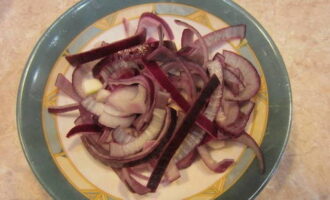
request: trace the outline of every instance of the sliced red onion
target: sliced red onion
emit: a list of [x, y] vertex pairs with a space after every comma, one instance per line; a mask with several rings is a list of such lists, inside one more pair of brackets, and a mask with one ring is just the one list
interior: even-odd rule
[[172, 109], [167, 109], [166, 114], [166, 118], [162, 129], [158, 137], [152, 146], [147, 149], [143, 150], [140, 152], [129, 156], [121, 157], [114, 157], [110, 156], [110, 152], [99, 146], [96, 141], [91, 138], [85, 137], [86, 136], [81, 137], [83, 143], [86, 148], [93, 157], [99, 160], [105, 164], [116, 168], [126, 166], [135, 166], [146, 162], [155, 157], [158, 157], [159, 154], [168, 143], [172, 136], [175, 129], [177, 120], [176, 111]]
[[[208, 63], [208, 68], [210, 75], [216, 75], [220, 82], [220, 84], [218, 87], [211, 96], [208, 104], [204, 112], [204, 116], [210, 121], [214, 121], [215, 118], [220, 108], [220, 102], [222, 101], [223, 91], [223, 68], [221, 63], [218, 59]], [[204, 136], [204, 132], [200, 129], [196, 128], [192, 130], [192, 133], [187, 136], [180, 147], [176, 153], [175, 158], [178, 161], [185, 157], [199, 145], [202, 140]]]
[[190, 131], [190, 132], [186, 137], [182, 143], [179, 148], [176, 152], [174, 156], [174, 158], [176, 162], [177, 163], [181, 162], [185, 157], [187, 157], [190, 153], [196, 149], [196, 146], [198, 146], [204, 137], [205, 136], [204, 132], [200, 128], [196, 127], [191, 130]]
[[98, 120], [99, 123], [107, 127], [114, 128], [118, 127], [125, 128], [129, 127], [132, 124], [136, 117], [135, 115], [124, 117], [120, 117], [111, 115], [105, 112], [102, 112], [99, 117]]
[[147, 43], [158, 42], [155, 38], [151, 37], [149, 37], [146, 42]]
[[224, 130], [218, 130], [217, 135], [217, 137], [216, 138], [212, 137], [208, 136], [210, 135], [205, 135], [205, 136], [200, 144], [201, 145], [207, 144], [212, 141], [216, 140], [221, 141], [226, 140], [232, 138], [232, 136], [228, 134], [226, 134], [222, 131]]
[[226, 99], [230, 100], [243, 101], [248, 100], [255, 95], [258, 91], [260, 87], [260, 77], [256, 69], [252, 64], [252, 63], [245, 58], [233, 52], [228, 51], [224, 51], [223, 54], [225, 58], [225, 63], [230, 66], [236, 68], [240, 70], [244, 78], [244, 82], [243, 80], [245, 86], [244, 90], [240, 92], [237, 96], [225, 96]]
[[217, 114], [216, 121], [219, 126], [223, 128], [235, 122], [238, 118], [240, 111], [240, 109], [238, 103], [234, 101], [230, 101], [223, 99], [222, 102], [222, 110]]
[[126, 109], [127, 113], [130, 109], [131, 112], [141, 114], [145, 113], [147, 110], [147, 104], [146, 106], [148, 96], [146, 88], [140, 85], [138, 85], [138, 93], [135, 97], [135, 98], [130, 101]]
[[94, 95], [96, 101], [104, 103], [106, 100], [110, 95], [111, 94], [109, 90], [103, 89], [101, 89], [96, 93], [95, 97]]
[[55, 114], [68, 112], [71, 111], [77, 110], [79, 108], [79, 104], [77, 103], [72, 103], [74, 104], [70, 104], [62, 106], [52, 106], [48, 108], [48, 112], [51, 113], [55, 113]]
[[197, 147], [197, 150], [203, 161], [208, 168], [213, 171], [217, 173], [222, 173], [228, 169], [234, 162], [234, 160], [232, 159], [225, 159], [219, 162], [217, 162], [213, 159], [208, 151], [204, 145]]
[[165, 70], [163, 71], [169, 71], [172, 69], [180, 69], [181, 73], [181, 80], [184, 79], [185, 77], [186, 83], [187, 84], [181, 84], [181, 81], [179, 83], [179, 88], [185, 89], [186, 93], [190, 95], [189, 96], [191, 100], [190, 102], [192, 102], [195, 98], [197, 94], [196, 88], [194, 86], [192, 75], [185, 63], [185, 62], [180, 59], [175, 59], [178, 61], [174, 62], [170, 62], [166, 64], [163, 66], [161, 67]]
[[169, 79], [171, 82], [180, 93], [185, 99], [188, 103], [192, 103], [194, 98], [196, 98], [197, 97], [193, 95], [191, 91], [194, 89], [195, 90], [194, 86], [190, 84], [187, 77], [185, 73], [181, 73], [181, 76], [169, 76]]
[[[112, 78], [115, 79], [124, 79], [131, 78], [138, 74], [137, 71], [138, 70], [134, 67], [137, 67], [137, 65], [131, 68], [123, 68], [118, 70], [109, 76]], [[134, 65], [133, 63], [132, 65], [128, 65], [130, 66]]]
[[[205, 42], [206, 47], [207, 45], [208, 53], [211, 54], [215, 50], [219, 48], [221, 45], [230, 40], [237, 39], [243, 39], [245, 36], [246, 29], [245, 25], [234, 25], [236, 26], [231, 26], [221, 29], [212, 32], [202, 37]], [[203, 51], [199, 45], [201, 40], [197, 39], [194, 43], [194, 48], [188, 52], [182, 53], [180, 54], [187, 58], [194, 61], [195, 62], [201, 64], [204, 62], [203, 59]]]
[[193, 125], [199, 114], [205, 104], [207, 100], [212, 94], [214, 90], [219, 86], [219, 80], [214, 74], [207, 84], [205, 88], [204, 88], [194, 104], [186, 115], [184, 119], [178, 127], [174, 133], [174, 137], [162, 153], [159, 159], [155, 168], [152, 173], [147, 185], [147, 187], [151, 189], [151, 191], [155, 191], [157, 188], [166, 169], [169, 163], [176, 151], [179, 147], [187, 135], [190, 129]]
[[145, 29], [147, 30], [147, 35], [149, 36], [151, 35], [150, 31], [153, 27], [156, 28], [160, 26], [162, 27], [165, 35], [168, 39], [172, 40], [174, 39], [174, 35], [171, 29], [165, 20], [164, 20], [160, 17], [154, 14], [149, 12], [146, 12], [142, 14], [139, 20], [138, 26], [136, 31], [137, 33]]
[[74, 127], [67, 133], [66, 137], [68, 138], [74, 135], [79, 134], [94, 134], [98, 133], [102, 130], [101, 127], [95, 124], [81, 124], [83, 125], [78, 125]]
[[[163, 41], [164, 36], [169, 39], [174, 39], [172, 31], [166, 22], [155, 14], [145, 12], [140, 18], [136, 34], [130, 38], [102, 46], [83, 53], [67, 56], [67, 60], [73, 65], [77, 67], [73, 73], [72, 85], [61, 73], [58, 78], [59, 89], [81, 104], [75, 104], [62, 107], [50, 107], [49, 112], [58, 113], [79, 109], [80, 115], [75, 121], [76, 126], [69, 131], [67, 137], [81, 133], [82, 142], [92, 156], [105, 164], [115, 168], [114, 170], [131, 191], [142, 195], [156, 190], [160, 182], [169, 183], [180, 177], [179, 169], [187, 167], [194, 161], [197, 150], [205, 164], [213, 171], [220, 173], [224, 171], [235, 162], [229, 158], [217, 163], [207, 150], [205, 144], [216, 137], [220, 140], [229, 138], [233, 141], [243, 143], [253, 148], [259, 160], [260, 169], [264, 172], [264, 162], [261, 150], [252, 138], [246, 134], [244, 130], [255, 104], [249, 100], [258, 92], [260, 85], [260, 78], [257, 71], [249, 61], [233, 52], [225, 51], [223, 55], [217, 53], [209, 63], [209, 54], [225, 42], [232, 39], [241, 39], [245, 37], [245, 25], [240, 25], [228, 27], [203, 36], [192, 26], [180, 20], [174, 22], [187, 28], [182, 33], [181, 44], [182, 48], [178, 53], [173, 42]], [[187, 115], [179, 121], [180, 125], [176, 127], [177, 117], [175, 111], [167, 105], [181, 108]], [[163, 119], [155, 126], [153, 114], [160, 108], [166, 109]], [[147, 168], [152, 171], [150, 178], [139, 172], [134, 166]], [[127, 35], [132, 35], [132, 30], [127, 19], [123, 19], [124, 27]], [[136, 178], [148, 180], [147, 187], [140, 183]], [[206, 85], [195, 102], [189, 107], [203, 86]], [[148, 62], [147, 60], [162, 62], [162, 69], [154, 62]], [[189, 130], [195, 122], [199, 126]], [[158, 33], [159, 42], [155, 36], [150, 36]], [[213, 122], [216, 117], [218, 128]], [[198, 36], [197, 40], [193, 41], [194, 35]], [[91, 85], [86, 84], [90, 82], [96, 83]], [[199, 113], [204, 108], [204, 114]], [[204, 131], [210, 134], [206, 137]], [[209, 76], [206, 71], [206, 65], [208, 69]], [[94, 77], [100, 80], [104, 86], [98, 81]]]
[[[222, 43], [222, 42], [231, 40], [236, 39], [244, 39], [246, 34], [246, 25], [242, 24], [238, 25], [235, 25], [224, 28], [211, 32], [203, 37], [204, 41], [205, 41], [206, 45], [209, 50], [210, 51], [219, 47]], [[198, 45], [200, 43], [199, 39], [198, 39], [193, 43], [196, 45]]]
[[232, 123], [226, 126], [221, 127], [227, 132], [236, 136], [237, 136], [243, 133], [244, 130], [249, 119], [251, 113], [254, 107], [254, 103], [250, 101], [249, 101], [246, 103], [240, 108], [240, 112], [235, 122]]
[[140, 76], [136, 76], [129, 79], [113, 80], [109, 79], [109, 84], [121, 85], [125, 85], [140, 84], [144, 87], [146, 88], [148, 96], [146, 103], [147, 108], [145, 112], [141, 115], [134, 121], [134, 126], [138, 129], [136, 130], [141, 130], [144, 125], [149, 122], [152, 116], [152, 113], [155, 107], [156, 101], [155, 103], [156, 98], [155, 85], [154, 85], [152, 80], [146, 76], [142, 75], [138, 75]]
[[159, 46], [158, 48], [151, 53], [146, 56], [147, 60], [157, 61], [165, 63], [173, 61], [177, 61], [177, 55], [170, 49], [163, 46]]
[[193, 45], [193, 40], [194, 32], [190, 29], [187, 28], [183, 30], [181, 40], [181, 48], [187, 47], [191, 45], [192, 43]]
[[81, 106], [79, 108], [80, 115], [74, 122], [75, 125], [88, 124], [96, 124], [97, 122], [97, 121], [92, 113], [91, 113]]
[[[189, 110], [190, 106], [189, 104], [176, 89], [173, 85], [168, 79], [164, 73], [160, 68], [155, 62], [149, 62], [144, 60], [144, 65], [152, 75], [153, 75], [160, 85], [170, 93], [173, 100], [186, 112]], [[217, 134], [217, 129], [214, 124], [203, 115], [199, 115], [197, 120], [197, 124], [209, 134], [212, 136], [216, 136]]]
[[156, 92], [156, 99], [157, 99], [156, 101], [155, 108], [159, 108], [164, 109], [168, 104], [168, 102], [170, 98], [170, 94], [166, 92], [161, 91], [157, 91], [159, 92]]
[[137, 85], [133, 85], [131, 86], [123, 86], [114, 90], [110, 95], [107, 100], [107, 102], [117, 109], [123, 112], [131, 114], [137, 114], [146, 112], [146, 105], [147, 93], [146, 88], [140, 85], [136, 86]]
[[225, 84], [228, 88], [232, 92], [234, 96], [236, 96], [245, 89], [244, 83], [232, 72], [226, 68], [224, 68], [224, 78]]
[[211, 141], [206, 144], [207, 146], [208, 147], [215, 150], [219, 149], [223, 149], [226, 145], [226, 144], [225, 140], [213, 140]]
[[154, 144], [155, 146], [156, 141], [154, 140], [148, 140], [150, 141], [146, 141], [143, 146], [143, 151], [145, 151], [152, 147]]
[[[75, 126], [76, 125], [80, 125], [83, 124], [81, 116], [77, 117], [74, 121]], [[93, 123], [92, 121], [91, 123]]]
[[[194, 150], [192, 151], [185, 157], [176, 163], [177, 167], [180, 169], [184, 169], [188, 167], [192, 164], [196, 157], [196, 151]], [[188, 134], [187, 138], [189, 136]]]
[[213, 121], [215, 118], [217, 113], [220, 108], [220, 103], [222, 99], [223, 94], [224, 82], [223, 66], [219, 60], [215, 60], [213, 61], [208, 63], [207, 67], [209, 72], [211, 76], [214, 75], [216, 75], [220, 82], [220, 84], [213, 94], [212, 95], [210, 99], [210, 101], [205, 111], [204, 110], [204, 115], [211, 121]]
[[209, 79], [208, 74], [207, 76], [206, 70], [199, 65], [195, 63], [188, 61], [184, 61], [184, 62], [188, 69], [191, 73], [192, 75], [196, 75], [200, 77], [204, 83], [205, 85], [206, 83]]
[[[120, 98], [125, 98], [125, 97], [132, 100], [133, 99], [138, 95], [138, 86], [135, 85], [140, 85], [144, 87], [145, 88], [149, 88], [149, 83], [146, 77], [142, 75], [138, 75], [127, 79], [118, 79], [120, 80], [113, 79], [109, 79], [108, 82], [109, 85], [120, 86], [122, 86], [119, 88], [114, 90], [111, 95], [115, 95], [109, 99], [107, 100], [111, 100], [118, 101], [122, 99]], [[150, 91], [147, 92], [150, 93]]]
[[131, 117], [133, 113], [129, 113], [121, 110], [116, 109], [113, 105], [108, 104], [95, 100], [93, 96], [89, 96], [82, 101], [81, 104], [86, 110], [95, 115], [99, 116], [103, 113], [116, 117]]
[[159, 40], [160, 46], [162, 46], [163, 45], [164, 37], [163, 29], [162, 26], [158, 25], [160, 26], [157, 27]]
[[147, 180], [150, 178], [148, 176], [144, 175], [136, 170], [131, 168], [126, 168], [128, 169], [130, 174], [134, 176], [143, 180]]
[[265, 171], [265, 163], [263, 153], [259, 146], [258, 145], [252, 137], [245, 132], [243, 134], [236, 138], [233, 138], [232, 141], [233, 141], [244, 144], [245, 145], [253, 150], [256, 155], [256, 156], [258, 160], [260, 172], [263, 174]]
[[164, 174], [165, 176], [166, 183], [164, 184], [168, 184], [171, 183], [176, 180], [181, 177], [178, 167], [177, 168], [176, 164], [173, 160], [173, 158], [169, 163], [167, 168]]
[[78, 102], [82, 101], [81, 100], [81, 98], [76, 92], [73, 88], [72, 83], [61, 73], [59, 73], [56, 80], [55, 85], [58, 89], [65, 93], [66, 95]]
[[147, 161], [153, 158], [158, 156], [159, 154], [168, 143], [171, 138], [176, 127], [177, 120], [176, 111], [173, 109], [167, 109], [166, 113], [166, 117], [163, 128], [158, 137], [148, 148], [134, 156], [135, 157], [134, 159], [130, 158], [127, 158], [128, 162], [124, 165], [130, 166], [133, 166]]
[[84, 82], [89, 80], [92, 79], [93, 79], [92, 71], [93, 65], [93, 63], [87, 63], [85, 64], [84, 64], [79, 67], [75, 68], [72, 74], [72, 84], [73, 88], [78, 95], [82, 98], [84, 98], [89, 94], [86, 94], [84, 89], [83, 86]]
[[133, 115], [135, 113], [130, 112], [126, 112], [121, 110], [116, 109], [115, 107], [109, 104], [105, 104], [104, 107], [103, 112], [105, 112], [107, 114], [117, 117], [128, 117]]
[[241, 103], [240, 106], [240, 110], [243, 114], [248, 115], [250, 115], [253, 110], [253, 109], [255, 105], [255, 103], [251, 101], [246, 101], [248, 102]]
[[[103, 103], [99, 102], [98, 102], [91, 96], [86, 98], [81, 102], [81, 105], [88, 111], [94, 114], [95, 115], [99, 116], [103, 113], [105, 105]], [[120, 113], [119, 111], [118, 113]]]
[[166, 111], [164, 110], [159, 109], [155, 109], [153, 115], [153, 117], [148, 127], [142, 134], [137, 137], [132, 141], [126, 144], [111, 143], [110, 148], [110, 156], [117, 157], [123, 157], [134, 154], [141, 150], [142, 150], [144, 143], [157, 137], [157, 136], [161, 131], [165, 119], [166, 113]]
[[127, 37], [132, 37], [130, 36], [134, 35], [134, 32], [129, 21], [130, 20], [128, 20], [125, 18], [123, 18], [123, 23], [125, 32]]
[[225, 57], [221, 54], [218, 52], [214, 55], [213, 60], [219, 60], [224, 68], [228, 67], [225, 65]]
[[202, 36], [197, 29], [196, 29], [192, 26], [187, 23], [180, 20], [175, 20], [175, 24], [176, 22], [177, 24], [185, 27], [189, 29], [197, 36], [200, 49], [202, 50], [204, 60], [203, 61], [203, 67], [206, 67], [207, 62], [209, 58], [208, 57], [209, 55], [206, 42]]
[[136, 135], [136, 130], [135, 130], [131, 128], [125, 128], [117, 127], [119, 128], [115, 128], [113, 132], [112, 131], [113, 142], [120, 144], [127, 144], [131, 142], [137, 138], [133, 135]]
[[242, 85], [245, 87], [244, 83], [244, 79], [243, 75], [240, 70], [239, 68], [236, 68], [229, 65], [225, 65], [226, 70], [227, 70], [229, 71], [237, 77]]
[[142, 28], [136, 35], [110, 44], [84, 52], [67, 56], [66, 57], [67, 61], [73, 66], [75, 66], [89, 62], [109, 55], [117, 52], [121, 50], [129, 48], [133, 46], [141, 44], [145, 41], [146, 37], [146, 31]]
[[145, 186], [144, 186], [132, 177], [126, 167], [121, 169], [116, 169], [115, 171], [120, 178], [126, 185], [131, 192], [136, 193], [140, 195], [142, 195], [146, 194], [150, 192], [150, 189]]
[[111, 130], [107, 128], [105, 128], [103, 132], [97, 141], [97, 143], [101, 144], [106, 143], [108, 143], [112, 141], [112, 130]]

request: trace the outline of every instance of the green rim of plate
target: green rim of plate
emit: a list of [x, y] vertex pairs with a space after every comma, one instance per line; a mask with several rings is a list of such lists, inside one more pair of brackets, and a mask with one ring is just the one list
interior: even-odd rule
[[83, 0], [72, 7], [56, 20], [41, 37], [30, 56], [21, 79], [17, 101], [17, 125], [21, 144], [31, 168], [39, 181], [52, 197], [56, 199], [87, 199], [79, 191], [75, 190], [71, 184], [67, 181], [56, 166], [50, 154], [42, 131], [41, 116], [43, 92], [50, 72], [56, 60], [67, 46], [79, 33], [99, 19], [115, 11], [131, 6], [140, 4], [161, 2], [178, 3], [199, 8], [217, 16], [229, 24], [247, 24], [247, 40], [254, 51], [263, 69], [266, 78], [269, 96], [269, 118], [264, 140], [261, 146], [265, 155], [266, 173], [261, 176], [258, 172], [256, 159], [240, 179], [228, 190], [220, 196], [218, 200], [254, 199], [264, 187], [276, 169], [279, 163], [287, 143], [291, 126], [292, 106], [291, 90], [288, 75], [282, 58], [276, 46], [264, 28], [246, 11], [230, 0], [162, 0], [127, 0], [123, 1], [105, 0]]

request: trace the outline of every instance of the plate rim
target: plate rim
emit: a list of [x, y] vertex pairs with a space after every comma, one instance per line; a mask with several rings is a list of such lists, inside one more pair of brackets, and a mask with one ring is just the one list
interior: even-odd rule
[[[85, 5], [90, 2], [87, 0], [82, 0], [74, 5], [66, 11], [52, 23], [52, 24], [42, 35], [34, 47], [27, 61], [23, 72], [21, 78], [19, 86], [16, 107], [16, 122], [21, 145], [26, 158], [30, 167], [40, 183], [53, 198], [58, 198], [58, 194], [54, 193], [44, 180], [40, 173], [40, 169], [37, 168], [32, 157], [30, 152], [29, 147], [24, 138], [24, 131], [22, 125], [22, 115], [23, 117], [22, 105], [24, 98], [23, 90], [25, 87], [26, 82], [29, 77], [29, 73], [31, 70], [33, 61], [39, 49], [43, 43], [47, 39], [47, 35], [52, 32], [54, 28], [72, 12], [78, 8]], [[282, 70], [282, 72], [287, 80], [286, 81], [288, 92], [286, 95], [288, 95], [289, 104], [288, 105], [288, 122], [284, 139], [280, 151], [274, 164], [271, 171], [267, 175], [267, 176], [262, 183], [258, 188], [249, 198], [254, 199], [266, 185], [277, 169], [279, 164], [287, 145], [289, 138], [292, 125], [292, 94], [289, 77], [286, 68], [285, 64], [281, 55], [278, 49], [270, 36], [258, 21], [251, 15], [236, 3], [232, 1], [222, 0], [221, 2], [226, 4], [239, 11], [250, 21], [258, 28], [260, 33], [264, 35], [264, 37], [270, 45], [271, 48]], [[156, 1], [158, 0], [153, 1], [145, 0], [147, 1], [136, 2], [135, 5], [146, 3], [157, 3], [161, 2], [168, 3], [179, 3], [185, 5], [192, 6], [188, 2], [192, 1]], [[206, 11], [218, 16], [203, 7], [200, 9], [205, 9]], [[222, 195], [216, 199], [221, 199]], [[129, 3], [134, 1], [126, 1]], [[46, 153], [49, 154], [48, 149]], [[52, 158], [50, 162], [53, 162]]]

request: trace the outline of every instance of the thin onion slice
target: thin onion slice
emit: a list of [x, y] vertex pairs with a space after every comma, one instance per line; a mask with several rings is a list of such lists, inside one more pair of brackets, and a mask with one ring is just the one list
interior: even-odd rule
[[132, 177], [127, 168], [124, 168], [120, 169], [114, 169], [114, 170], [122, 181], [123, 181], [130, 190], [131, 192], [136, 193], [140, 195], [142, 195], [146, 194], [150, 192], [150, 189], [145, 186], [144, 186], [135, 179]]
[[200, 145], [202, 146], [197, 147], [197, 150], [203, 161], [208, 168], [213, 171], [217, 173], [222, 173], [235, 162], [234, 161], [233, 159], [225, 159], [219, 162], [216, 162], [211, 156], [209, 152], [204, 145]]
[[51, 113], [55, 113], [55, 114], [68, 112], [71, 111], [77, 110], [79, 108], [79, 104], [77, 103], [72, 103], [74, 104], [70, 104], [62, 106], [52, 106], [48, 108], [48, 112]]
[[196, 157], [196, 151], [194, 150], [192, 151], [185, 157], [176, 163], [178, 168], [180, 169], [184, 169], [188, 167], [192, 164]]
[[241, 91], [238, 95], [234, 96], [233, 96], [228, 95], [224, 97], [229, 100], [242, 101], [248, 100], [252, 97], [259, 91], [260, 85], [260, 77], [256, 69], [250, 61], [243, 57], [242, 56], [230, 51], [224, 51], [223, 54], [225, 58], [225, 63], [232, 67], [239, 69], [242, 74], [244, 78], [244, 83], [245, 87], [243, 91]]
[[[160, 68], [155, 62], [149, 62], [145, 60], [144, 59], [144, 64], [151, 74], [153, 75], [160, 85], [170, 93], [173, 100], [186, 112], [189, 110], [190, 106], [189, 104], [184, 98], [176, 89], [173, 85], [168, 79], [164, 73]], [[209, 134], [214, 137], [216, 137], [217, 133], [216, 126], [209, 120], [203, 115], [199, 115], [197, 120], [197, 124]]]
[[177, 24], [185, 27], [189, 29], [197, 36], [198, 40], [200, 46], [198, 46], [202, 49], [203, 55], [203, 66], [206, 67], [206, 64], [209, 58], [208, 57], [209, 55], [206, 43], [204, 39], [197, 29], [194, 28], [194, 27], [187, 23], [180, 20], [175, 20], [175, 24], [176, 22]]
[[134, 33], [132, 29], [132, 27], [129, 21], [130, 20], [128, 20], [125, 18], [123, 18], [123, 24], [125, 32], [127, 37], [132, 37], [130, 36], [134, 35]]
[[265, 165], [264, 156], [262, 151], [258, 145], [255, 141], [250, 135], [245, 132], [242, 135], [236, 138], [233, 138], [232, 141], [236, 142], [241, 143], [252, 149], [256, 155], [256, 158], [257, 156], [260, 172], [263, 174], [265, 171]]
[[[235, 136], [238, 136], [242, 134], [250, 117], [251, 113], [253, 110], [255, 103], [249, 101], [244, 104], [244, 105], [240, 107], [240, 111], [235, 121], [225, 126], [222, 126], [222, 127], [226, 132], [231, 134]], [[221, 128], [221, 122], [220, 124], [218, 120], [217, 122], [218, 124]]]
[[116, 157], [110, 156], [109, 150], [102, 148], [91, 138], [85, 137], [84, 134], [81, 138], [84, 145], [88, 151], [94, 158], [99, 160], [106, 165], [109, 165], [115, 168], [136, 166], [149, 161], [153, 158], [157, 157], [159, 154], [168, 143], [171, 138], [176, 127], [177, 120], [176, 111], [168, 108], [166, 112], [166, 118], [162, 129], [159, 135], [156, 140], [152, 145], [138, 153], [129, 156], [121, 157]]
[[74, 89], [72, 83], [61, 73], [59, 73], [56, 80], [55, 85], [58, 88], [64, 93], [71, 98], [78, 102], [80, 102], [82, 98], [80, 97]]
[[[214, 31], [204, 36], [203, 37], [204, 42], [205, 40], [206, 45], [209, 50], [210, 51], [218, 47], [222, 44], [222, 42], [231, 40], [236, 39], [244, 39], [246, 34], [246, 25], [242, 24], [238, 25], [231, 26]], [[200, 41], [198, 39], [193, 43], [196, 45], [198, 45]]]
[[191, 45], [193, 42], [193, 38], [194, 34], [192, 30], [187, 28], [183, 30], [181, 40], [181, 48], [187, 47]]
[[156, 102], [155, 103], [156, 97], [156, 95], [155, 86], [152, 80], [148, 77], [144, 75], [140, 75], [127, 79], [114, 80], [110, 79], [108, 81], [109, 85], [125, 85], [140, 84], [145, 88], [146, 88], [148, 96], [146, 103], [147, 108], [145, 112], [136, 119], [133, 123], [137, 130], [141, 130], [145, 124], [149, 122], [151, 118], [153, 110], [154, 110]]
[[[160, 26], [163, 28], [165, 36], [169, 39], [172, 40], [174, 39], [174, 35], [170, 27], [165, 20], [158, 16], [154, 14], [149, 12], [144, 12], [140, 17], [137, 29], [136, 31], [137, 33], [144, 29], [145, 29], [148, 31], [151, 27], [155, 27], [156, 28]], [[150, 34], [149, 32], [148, 34]]]

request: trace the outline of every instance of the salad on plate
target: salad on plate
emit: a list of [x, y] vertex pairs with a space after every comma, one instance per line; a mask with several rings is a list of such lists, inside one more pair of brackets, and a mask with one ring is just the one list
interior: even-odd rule
[[76, 102], [72, 104], [48, 107], [49, 113], [58, 114], [78, 110], [79, 114], [74, 121], [75, 126], [66, 134], [67, 138], [80, 136], [83, 145], [92, 157], [112, 169], [131, 192], [142, 195], [156, 191], [160, 183], [166, 185], [180, 178], [180, 170], [192, 166], [198, 155], [209, 169], [215, 173], [223, 173], [236, 162], [230, 158], [216, 160], [211, 156], [210, 149], [221, 151], [224, 142], [232, 141], [244, 144], [255, 152], [261, 173], [265, 170], [262, 151], [254, 140], [245, 130], [255, 104], [253, 98], [260, 89], [260, 77], [254, 65], [239, 54], [229, 50], [218, 51], [224, 43], [233, 40], [244, 40], [247, 28], [243, 24], [231, 26], [203, 35], [195, 28], [186, 22], [176, 19], [175, 24], [184, 27], [180, 45], [175, 44], [172, 30], [168, 23], [156, 14], [145, 12], [140, 17], [136, 28], [127, 19], [122, 20], [127, 38], [111, 43], [103, 42], [92, 50], [65, 56], [74, 69], [71, 80], [67, 79], [62, 73], [58, 74], [55, 84], [60, 91]]

